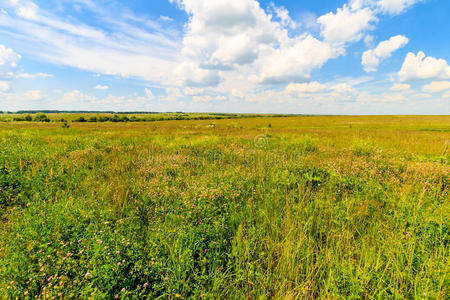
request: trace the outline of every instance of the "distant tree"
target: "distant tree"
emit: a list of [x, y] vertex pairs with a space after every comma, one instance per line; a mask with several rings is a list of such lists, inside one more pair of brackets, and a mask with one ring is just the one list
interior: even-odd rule
[[50, 119], [43, 113], [40, 113], [36, 114], [34, 121], [35, 120], [37, 122], [50, 122]]
[[77, 118], [72, 122], [86, 122], [86, 120], [83, 116], [81, 116]]
[[28, 114], [27, 114], [24, 119], [26, 121], [31, 122], [32, 120], [32, 116]]

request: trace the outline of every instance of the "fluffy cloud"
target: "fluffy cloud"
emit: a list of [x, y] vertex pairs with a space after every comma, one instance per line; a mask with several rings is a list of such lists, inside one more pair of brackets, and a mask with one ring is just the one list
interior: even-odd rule
[[409, 41], [406, 37], [401, 35], [397, 35], [392, 37], [386, 41], [380, 42], [376, 48], [367, 51], [363, 53], [361, 62], [366, 72], [375, 72], [381, 61], [391, 56], [393, 52], [394, 52], [400, 48], [405, 46]]
[[450, 90], [450, 81], [434, 81], [429, 84], [423, 86], [422, 89], [425, 92], [434, 93], [441, 92], [446, 90]]
[[427, 58], [424, 52], [420, 51], [416, 56], [414, 53], [408, 53], [398, 74], [399, 80], [402, 81], [418, 80], [429, 79], [446, 79], [450, 78], [450, 68], [446, 60], [442, 59], [438, 59], [428, 56]]
[[330, 59], [337, 56], [336, 52], [329, 44], [322, 42], [311, 36], [308, 35], [297, 39], [290, 45], [283, 46], [278, 49], [272, 49], [264, 58], [260, 60], [260, 71], [259, 82], [266, 83], [299, 82], [310, 80], [310, 74], [313, 70], [322, 66]]
[[390, 90], [395, 91], [404, 91], [409, 89], [412, 87], [408, 84], [404, 84], [396, 83], [390, 88]]
[[378, 3], [377, 3], [383, 12], [389, 14], [398, 14], [404, 11], [409, 7], [418, 2], [422, 0], [379, 0]]
[[23, 98], [27, 101], [32, 101], [41, 100], [42, 98], [41, 91], [39, 90], [30, 90], [26, 92], [25, 91]]
[[[217, 86], [227, 80], [231, 75], [235, 77], [245, 74], [246, 78], [254, 83], [269, 84], [291, 82], [301, 82], [309, 80], [311, 72], [315, 69], [319, 68], [330, 59], [338, 56], [337, 50], [327, 42], [321, 41], [309, 34], [301, 34], [297, 36], [290, 36], [287, 29], [295, 26], [286, 9], [272, 4], [269, 8], [273, 15], [266, 13], [255, 0], [206, 1], [198, 0], [177, 0], [178, 5], [190, 15], [186, 33], [184, 37], [182, 53], [184, 62], [177, 69], [175, 73], [177, 79], [171, 82], [190, 87], [212, 87]], [[309, 53], [316, 53], [313, 57]]]
[[194, 101], [199, 102], [210, 102], [212, 99], [212, 97], [207, 95], [203, 96], [194, 96], [193, 99]]
[[0, 92], [7, 92], [10, 88], [10, 83], [6, 81], [0, 81]]
[[336, 45], [341, 46], [346, 43], [359, 41], [363, 36], [364, 32], [373, 28], [372, 23], [378, 20], [377, 19], [373, 11], [368, 7], [363, 8], [359, 5], [353, 5], [350, 7], [344, 4], [343, 8], [339, 8], [336, 13], [331, 12], [320, 17], [317, 20], [321, 27], [321, 34], [327, 42]]
[[11, 49], [7, 48], [3, 45], [0, 45], [0, 78], [11, 77], [12, 73], [12, 72], [17, 66], [17, 64], [21, 57], [20, 55], [16, 53]]
[[323, 91], [327, 89], [327, 86], [318, 82], [313, 82], [309, 83], [291, 84], [290, 84], [286, 87], [286, 91], [289, 93], [315, 93]]
[[297, 23], [290, 18], [288, 10], [284, 7], [279, 7], [275, 6], [273, 2], [269, 4], [269, 10], [274, 13], [274, 14], [280, 21], [283, 27], [288, 27], [294, 29], [297, 27]]
[[93, 88], [100, 90], [108, 90], [109, 88], [109, 86], [105, 85], [97, 85]]
[[338, 84], [331, 87], [331, 91], [332, 90], [341, 94], [355, 94], [357, 93], [356, 89], [353, 88], [350, 84], [346, 83], [340, 83], [342, 84]]

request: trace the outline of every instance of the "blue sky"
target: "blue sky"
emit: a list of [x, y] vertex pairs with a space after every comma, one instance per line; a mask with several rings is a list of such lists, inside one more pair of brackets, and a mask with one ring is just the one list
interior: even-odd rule
[[242, 112], [318, 114], [450, 114], [450, 20], [450, 0], [353, 0], [347, 1], [267, 0], [151, 0], [116, 1], [90, 0], [0, 0], [0, 110], [47, 109], [74, 110]]

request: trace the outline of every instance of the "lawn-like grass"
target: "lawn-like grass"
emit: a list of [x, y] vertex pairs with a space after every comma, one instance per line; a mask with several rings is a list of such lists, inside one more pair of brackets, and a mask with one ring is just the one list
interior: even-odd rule
[[209, 120], [189, 120], [125, 123], [69, 123], [70, 128], [63, 128], [61, 123], [12, 122], [0, 123], [0, 293], [4, 298], [121, 299], [309, 299], [358, 298], [381, 299], [449, 299], [449, 280], [449, 224], [450, 116], [319, 116], [313, 117], [282, 117]]

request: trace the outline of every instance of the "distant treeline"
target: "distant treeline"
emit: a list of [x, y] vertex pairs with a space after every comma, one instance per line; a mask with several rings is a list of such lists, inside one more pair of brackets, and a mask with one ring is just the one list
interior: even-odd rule
[[[130, 115], [134, 115], [155, 114], [185, 114], [185, 112], [178, 111], [176, 112], [157, 112], [135, 111], [127, 111], [123, 112], [109, 111], [94, 111], [78, 110], [80, 111], [72, 110], [20, 110], [16, 112], [6, 112], [0, 111], [0, 114], [4, 113], [9, 114], [36, 114], [40, 113], [49, 114], [109, 114]], [[226, 116], [233, 115], [237, 115], [239, 114], [225, 113], [204, 113], [210, 115], [221, 115]], [[202, 114], [201, 112], [197, 114]]]
[[[20, 115], [18, 111], [12, 118], [0, 118], [0, 122], [6, 122], [10, 121], [17, 122], [61, 122], [66, 123], [70, 121], [78, 123], [89, 122], [151, 122], [158, 121], [181, 120], [211, 120], [228, 119], [245, 118], [268, 117], [283, 117], [294, 116], [292, 115], [283, 115], [279, 114], [275, 115], [251, 114], [238, 114], [216, 113], [210, 113], [206, 114], [194, 113], [190, 114], [186, 113], [152, 113], [154, 114], [146, 113], [115, 113], [112, 115], [108, 115], [104, 112], [96, 116], [92, 115], [84, 116], [74, 116], [74, 119], [68, 120], [64, 118], [60, 118], [54, 117], [50, 119], [47, 114], [55, 114], [55, 110], [48, 113], [41, 112], [29, 113], [33, 111], [20, 111]], [[73, 115], [78, 113], [72, 111]], [[95, 112], [91, 112], [88, 114], [92, 114]], [[130, 114], [137, 114], [138, 116]], [[64, 114], [62, 111], [60, 114]], [[61, 117], [67, 117], [66, 115]]]

